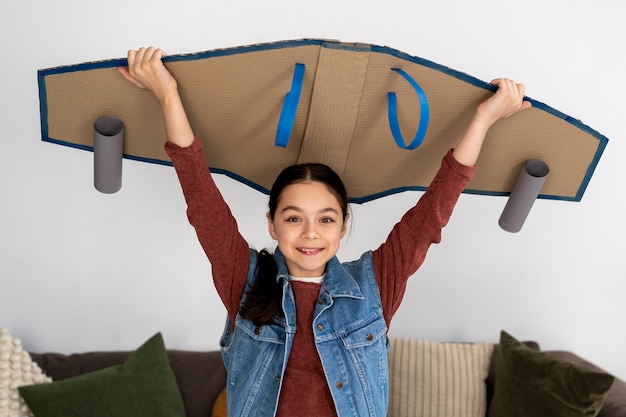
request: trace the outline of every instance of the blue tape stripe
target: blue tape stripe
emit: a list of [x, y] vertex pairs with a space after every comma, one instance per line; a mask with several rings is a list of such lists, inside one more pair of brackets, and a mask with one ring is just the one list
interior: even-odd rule
[[305, 69], [305, 65], [298, 63], [295, 66], [291, 89], [285, 96], [284, 102], [281, 112], [276, 134], [275, 145], [285, 148], [289, 141], [293, 128], [298, 107], [303, 84]]
[[420, 107], [420, 119], [418, 128], [416, 134], [411, 143], [407, 145], [403, 138], [400, 128], [397, 115], [397, 101], [395, 92], [388, 92], [388, 114], [389, 122], [392, 134], [397, 145], [402, 149], [413, 150], [421, 145], [425, 137], [429, 125], [430, 113], [428, 101], [424, 91], [415, 80], [414, 80], [404, 71], [398, 68], [391, 68], [404, 77], [415, 90], [418, 96]]

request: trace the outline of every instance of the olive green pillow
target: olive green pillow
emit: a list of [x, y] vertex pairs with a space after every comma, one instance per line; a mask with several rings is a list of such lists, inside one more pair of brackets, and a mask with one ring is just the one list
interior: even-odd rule
[[494, 394], [489, 410], [488, 417], [592, 417], [597, 415], [615, 378], [605, 373], [591, 371], [581, 366], [573, 364], [532, 349], [526, 346], [502, 330], [500, 341], [495, 383]]
[[51, 383], [19, 387], [20, 393], [35, 417], [149, 417], [185, 417], [185, 410], [181, 395], [173, 372], [170, 366], [162, 335], [158, 333], [133, 352], [123, 365], [114, 366], [71, 378]]

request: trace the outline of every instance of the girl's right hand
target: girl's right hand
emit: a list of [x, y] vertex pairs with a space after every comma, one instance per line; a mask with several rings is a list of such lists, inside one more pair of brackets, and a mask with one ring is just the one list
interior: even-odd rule
[[177, 82], [163, 64], [162, 59], [166, 54], [163, 50], [154, 47], [144, 48], [143, 47], [137, 50], [130, 50], [127, 57], [128, 63], [127, 67], [118, 67], [118, 70], [127, 80], [141, 88], [149, 89], [162, 104], [165, 101], [173, 94], [178, 95]]
[[194, 135], [185, 112], [177, 87], [177, 82], [163, 64], [162, 59], [166, 52], [159, 49], [151, 47], [137, 50], [129, 50], [128, 55], [128, 67], [118, 67], [118, 71], [129, 81], [141, 88], [149, 89], [155, 95], [161, 106], [165, 124], [167, 138], [171, 142], [182, 147], [186, 147], [192, 144], [194, 140]]

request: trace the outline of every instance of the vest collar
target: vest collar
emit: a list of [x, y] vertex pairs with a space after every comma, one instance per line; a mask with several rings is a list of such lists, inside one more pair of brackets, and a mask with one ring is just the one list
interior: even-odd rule
[[[322, 285], [329, 294], [334, 297], [350, 297], [360, 299], [364, 298], [363, 294], [357, 282], [342, 265], [335, 255], [328, 261], [324, 280]], [[288, 272], [285, 259], [277, 246], [274, 253], [274, 257], [278, 270], [277, 280], [289, 281]]]

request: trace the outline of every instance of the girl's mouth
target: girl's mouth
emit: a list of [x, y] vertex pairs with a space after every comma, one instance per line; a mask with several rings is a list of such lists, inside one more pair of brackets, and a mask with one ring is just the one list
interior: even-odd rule
[[321, 252], [322, 249], [318, 248], [312, 248], [298, 247], [297, 250], [302, 253], [306, 255], [314, 255], [320, 252]]

